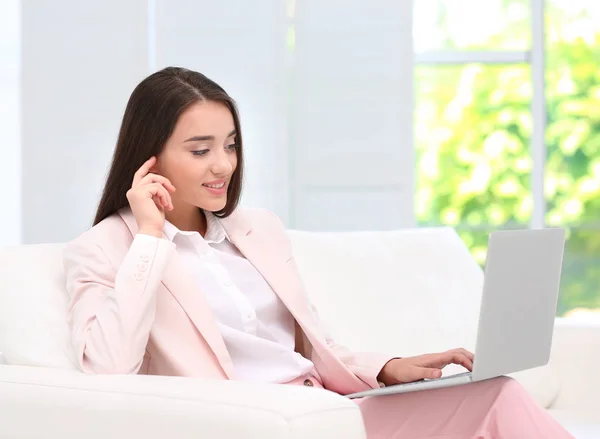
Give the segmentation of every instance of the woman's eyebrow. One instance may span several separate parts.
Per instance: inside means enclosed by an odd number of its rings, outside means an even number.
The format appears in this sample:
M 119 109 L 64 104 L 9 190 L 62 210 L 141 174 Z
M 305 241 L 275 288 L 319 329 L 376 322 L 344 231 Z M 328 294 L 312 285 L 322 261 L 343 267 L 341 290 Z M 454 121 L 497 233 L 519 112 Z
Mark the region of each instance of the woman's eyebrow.
M 200 135 L 198 136 L 194 136 L 184 141 L 184 142 L 197 141 L 213 141 L 215 140 L 215 136 L 211 135 Z M 236 130 L 232 130 L 227 137 L 228 138 L 233 136 L 237 134 Z

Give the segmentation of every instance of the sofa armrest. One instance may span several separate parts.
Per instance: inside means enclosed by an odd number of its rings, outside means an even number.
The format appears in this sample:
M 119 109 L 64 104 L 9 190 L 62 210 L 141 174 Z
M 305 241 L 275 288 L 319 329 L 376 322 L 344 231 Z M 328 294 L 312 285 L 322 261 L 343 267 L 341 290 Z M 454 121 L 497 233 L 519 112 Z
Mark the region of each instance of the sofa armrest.
M 556 371 L 560 382 L 560 389 L 558 395 L 551 408 L 557 410 L 574 410 L 587 413 L 600 412 L 600 375 L 598 371 L 600 363 L 600 322 L 585 322 L 559 318 L 556 322 L 553 342 L 552 359 L 552 364 Z
M 353 402 L 332 392 L 315 388 L 243 382 L 192 379 L 188 378 L 133 375 L 89 375 L 65 370 L 3 365 L 0 369 L 0 437 L 40 438 L 45 437 L 59 437 L 63 439 L 93 439 L 142 437 L 146 439 L 211 437 L 220 438 L 260 437 L 264 439 L 279 438 L 321 438 L 342 437 L 350 439 L 362 439 L 366 438 L 360 410 Z

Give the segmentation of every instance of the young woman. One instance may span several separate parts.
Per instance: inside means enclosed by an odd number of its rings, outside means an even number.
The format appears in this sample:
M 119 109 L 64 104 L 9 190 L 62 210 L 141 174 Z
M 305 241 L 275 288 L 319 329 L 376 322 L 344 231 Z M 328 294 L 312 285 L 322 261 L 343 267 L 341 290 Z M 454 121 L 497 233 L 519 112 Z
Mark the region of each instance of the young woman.
M 171 66 L 148 77 L 135 88 L 126 108 L 113 160 L 92 228 L 67 245 L 64 256 L 68 290 L 71 296 L 69 308 L 73 342 L 82 371 L 89 373 L 136 373 L 270 382 L 321 387 L 343 395 L 379 386 L 439 377 L 442 368 L 453 362 L 471 370 L 474 355 L 463 349 L 408 358 L 391 358 L 380 354 L 352 353 L 333 341 L 324 332 L 302 286 L 285 230 L 278 218 L 266 211 L 237 208 L 242 186 L 243 158 L 242 134 L 235 103 L 220 86 L 199 73 Z M 518 383 L 505 377 L 469 385 L 393 396 L 358 400 L 369 438 L 571 438 L 544 410 L 538 407 Z

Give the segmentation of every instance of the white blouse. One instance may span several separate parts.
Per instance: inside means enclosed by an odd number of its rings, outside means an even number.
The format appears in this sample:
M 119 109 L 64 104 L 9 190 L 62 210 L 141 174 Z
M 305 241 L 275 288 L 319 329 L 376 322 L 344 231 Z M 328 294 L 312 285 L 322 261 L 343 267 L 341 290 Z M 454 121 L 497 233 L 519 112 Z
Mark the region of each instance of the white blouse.
M 218 218 L 206 211 L 207 231 L 204 238 L 197 232 L 182 231 L 166 220 L 164 227 L 164 235 L 176 245 L 177 251 L 196 278 L 200 292 L 204 294 L 216 318 L 218 326 L 230 355 L 236 372 L 236 379 L 265 382 L 284 383 L 308 373 L 313 369 L 313 363 L 294 351 L 295 345 L 295 323 L 292 315 L 257 270 L 237 249 L 230 241 Z

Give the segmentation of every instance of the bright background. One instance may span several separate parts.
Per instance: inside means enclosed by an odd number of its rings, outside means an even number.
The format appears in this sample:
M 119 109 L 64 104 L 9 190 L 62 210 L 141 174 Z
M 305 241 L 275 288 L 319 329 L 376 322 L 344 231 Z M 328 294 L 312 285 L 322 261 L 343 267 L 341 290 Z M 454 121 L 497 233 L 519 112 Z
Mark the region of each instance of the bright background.
M 417 151 L 416 217 L 420 225 L 447 224 L 456 227 L 478 261 L 484 265 L 488 232 L 499 228 L 559 226 L 569 229 L 559 314 L 578 307 L 600 309 L 600 3 L 586 0 L 496 0 L 492 1 L 462 0 L 437 1 L 419 0 L 415 5 L 415 47 L 418 52 L 416 68 L 415 147 Z
M 269 208 L 281 216 L 288 227 L 309 230 L 377 230 L 446 224 L 457 229 L 479 263 L 485 265 L 487 233 L 501 228 L 565 226 L 569 233 L 558 314 L 566 315 L 579 308 L 600 309 L 600 3 L 590 0 L 286 0 L 229 0 L 225 1 L 147 0 L 84 2 L 73 0 L 1 0 L 0 7 L 0 147 L 3 161 L 0 246 L 27 243 L 69 241 L 91 225 L 127 98 L 137 83 L 150 73 L 168 65 L 179 65 L 203 72 L 221 84 L 239 102 L 246 144 L 247 180 L 243 204 Z

